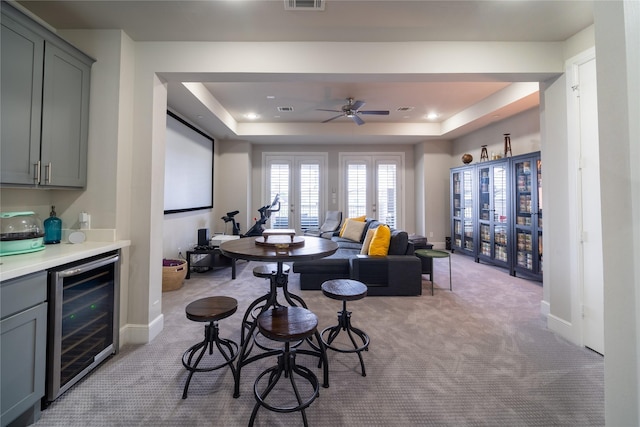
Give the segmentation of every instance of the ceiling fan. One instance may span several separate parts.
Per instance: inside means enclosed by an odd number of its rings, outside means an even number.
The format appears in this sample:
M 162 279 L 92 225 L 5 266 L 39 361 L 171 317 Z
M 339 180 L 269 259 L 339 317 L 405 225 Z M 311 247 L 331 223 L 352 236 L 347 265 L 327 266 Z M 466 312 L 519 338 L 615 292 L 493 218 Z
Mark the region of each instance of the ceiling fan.
M 389 115 L 389 110 L 369 110 L 359 111 L 365 104 L 365 102 L 361 100 L 355 100 L 352 98 L 347 98 L 347 104 L 342 106 L 341 110 L 323 109 L 316 109 L 319 111 L 325 111 L 336 112 L 341 113 L 322 122 L 325 123 L 341 117 L 349 117 L 358 125 L 362 125 L 365 123 L 363 119 L 359 117 L 360 114 L 377 115 Z

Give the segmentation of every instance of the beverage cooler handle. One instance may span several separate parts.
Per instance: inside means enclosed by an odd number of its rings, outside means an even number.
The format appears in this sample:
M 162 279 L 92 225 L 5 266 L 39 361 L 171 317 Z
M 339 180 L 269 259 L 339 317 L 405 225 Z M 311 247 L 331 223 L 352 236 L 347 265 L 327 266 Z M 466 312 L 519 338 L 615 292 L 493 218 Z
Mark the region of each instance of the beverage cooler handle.
M 91 270 L 113 263 L 117 262 L 119 259 L 119 255 L 115 255 L 84 264 L 80 266 L 61 271 L 57 273 L 57 277 L 64 277 L 62 278 L 70 277 L 81 274 L 87 271 Z

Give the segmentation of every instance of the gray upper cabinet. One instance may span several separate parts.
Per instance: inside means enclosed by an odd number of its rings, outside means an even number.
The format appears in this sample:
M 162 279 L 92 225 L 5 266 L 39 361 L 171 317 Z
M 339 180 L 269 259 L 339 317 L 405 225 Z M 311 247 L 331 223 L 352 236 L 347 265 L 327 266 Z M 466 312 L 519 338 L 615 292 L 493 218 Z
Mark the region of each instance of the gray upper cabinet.
M 1 68 L 1 116 L 2 126 L 0 143 L 1 153 L 0 184 L 7 186 L 20 186 L 81 188 L 86 187 L 89 95 L 92 59 L 58 37 L 32 21 L 2 1 Z

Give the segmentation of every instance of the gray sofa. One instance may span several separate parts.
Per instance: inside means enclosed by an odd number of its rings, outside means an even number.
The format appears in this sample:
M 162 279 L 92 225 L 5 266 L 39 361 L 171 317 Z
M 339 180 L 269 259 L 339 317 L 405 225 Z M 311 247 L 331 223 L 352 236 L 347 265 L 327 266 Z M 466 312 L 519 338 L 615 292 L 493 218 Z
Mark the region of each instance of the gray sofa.
M 380 256 L 360 255 L 362 244 L 368 230 L 380 226 L 378 221 L 368 219 L 360 241 L 355 241 L 340 237 L 338 231 L 330 238 L 339 245 L 338 251 L 329 257 L 308 261 L 298 261 L 293 263 L 293 271 L 300 274 L 300 287 L 304 290 L 320 290 L 323 282 L 327 280 L 344 278 L 357 280 L 367 285 L 369 296 L 405 296 L 422 295 L 422 269 L 421 262 L 414 254 L 414 245 L 409 241 L 407 232 L 400 230 L 392 230 L 388 256 Z

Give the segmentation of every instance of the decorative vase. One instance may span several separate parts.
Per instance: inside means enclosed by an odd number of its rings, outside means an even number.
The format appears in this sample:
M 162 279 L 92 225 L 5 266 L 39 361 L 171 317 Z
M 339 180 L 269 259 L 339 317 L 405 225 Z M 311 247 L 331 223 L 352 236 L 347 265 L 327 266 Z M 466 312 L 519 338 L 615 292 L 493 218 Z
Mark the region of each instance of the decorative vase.
M 471 154 L 465 153 L 467 154 L 463 154 L 462 158 L 462 162 L 465 164 L 468 164 L 472 162 L 473 161 L 473 157 Z

